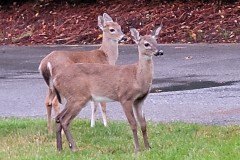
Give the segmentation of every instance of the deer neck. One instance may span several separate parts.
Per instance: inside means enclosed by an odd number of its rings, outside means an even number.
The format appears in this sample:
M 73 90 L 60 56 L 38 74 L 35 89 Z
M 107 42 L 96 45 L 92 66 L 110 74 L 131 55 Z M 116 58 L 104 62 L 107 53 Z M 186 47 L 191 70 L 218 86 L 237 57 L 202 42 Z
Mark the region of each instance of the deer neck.
M 145 91 L 149 90 L 152 84 L 153 72 L 153 62 L 152 57 L 147 56 L 145 55 L 139 54 L 139 59 L 137 71 L 137 80 L 138 84 L 142 86 L 143 87 Z
M 114 65 L 115 65 L 116 61 L 117 61 L 119 52 L 118 49 L 118 41 L 115 41 L 111 39 L 104 36 L 104 35 L 103 33 L 103 38 L 101 48 L 100 46 L 100 50 L 101 50 L 107 55 L 109 64 Z

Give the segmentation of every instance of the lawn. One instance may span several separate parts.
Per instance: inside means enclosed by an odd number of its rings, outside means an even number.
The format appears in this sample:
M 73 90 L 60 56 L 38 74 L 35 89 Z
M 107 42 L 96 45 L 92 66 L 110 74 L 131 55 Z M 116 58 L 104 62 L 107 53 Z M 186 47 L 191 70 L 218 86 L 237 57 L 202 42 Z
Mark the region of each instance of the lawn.
M 0 118 L 0 158 L 1 160 L 50 159 L 52 160 L 57 159 L 85 159 L 102 159 L 120 159 L 140 159 L 144 160 L 148 159 L 179 160 L 196 160 L 200 159 L 219 160 L 237 160 L 240 156 L 240 125 L 227 126 L 205 125 L 181 123 L 180 122 L 172 123 L 158 123 L 148 122 L 148 129 L 149 139 L 152 149 L 148 150 L 144 150 L 138 154 L 134 154 L 132 135 L 129 125 L 124 121 L 111 121 L 106 129 L 100 122 L 97 122 L 95 128 L 90 128 L 90 121 L 78 119 L 74 120 L 71 125 L 71 130 L 79 150 L 73 154 L 69 149 L 64 135 L 63 142 L 63 151 L 59 153 L 56 149 L 55 134 L 51 135 L 47 135 L 46 120 L 44 119 L 30 119 Z M 142 137 L 140 131 L 139 132 L 140 141 L 143 149 Z

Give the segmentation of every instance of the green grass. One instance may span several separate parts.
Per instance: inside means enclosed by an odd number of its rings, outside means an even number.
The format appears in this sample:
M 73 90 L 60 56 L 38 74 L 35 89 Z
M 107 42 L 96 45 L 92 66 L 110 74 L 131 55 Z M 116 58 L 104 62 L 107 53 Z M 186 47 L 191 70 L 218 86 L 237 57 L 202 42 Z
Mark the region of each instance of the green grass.
M 100 122 L 97 123 L 95 128 L 90 128 L 90 124 L 89 120 L 81 120 L 77 119 L 72 122 L 71 127 L 72 133 L 79 150 L 75 153 L 72 153 L 69 149 L 64 135 L 63 141 L 63 151 L 57 153 L 55 141 L 55 134 L 51 135 L 47 134 L 46 122 L 45 119 L 16 119 L 12 118 L 6 119 L 1 118 L 0 121 L 0 160 L 5 160 L 50 159 L 67 160 L 72 159 L 96 160 L 94 159 L 105 160 L 116 159 L 123 160 L 133 159 L 148 160 L 150 159 L 157 160 L 238 160 L 240 156 L 240 126 L 236 125 L 232 126 L 216 126 L 192 124 L 180 123 L 148 123 L 148 129 L 149 139 L 152 149 L 143 151 L 136 155 L 134 153 L 132 135 L 130 128 L 126 122 L 122 122 L 110 121 L 109 127 L 105 128 Z M 141 146 L 143 149 L 143 143 L 141 133 L 139 132 Z

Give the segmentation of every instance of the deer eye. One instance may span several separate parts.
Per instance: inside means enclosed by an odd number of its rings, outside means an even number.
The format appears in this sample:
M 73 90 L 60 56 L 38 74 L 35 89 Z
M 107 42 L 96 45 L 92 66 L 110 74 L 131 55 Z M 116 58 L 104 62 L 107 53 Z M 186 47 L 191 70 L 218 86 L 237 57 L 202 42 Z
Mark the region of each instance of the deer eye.
M 110 29 L 110 32 L 114 32 L 116 30 L 114 29 Z
M 145 47 L 149 47 L 151 45 L 149 43 L 145 43 L 144 45 Z

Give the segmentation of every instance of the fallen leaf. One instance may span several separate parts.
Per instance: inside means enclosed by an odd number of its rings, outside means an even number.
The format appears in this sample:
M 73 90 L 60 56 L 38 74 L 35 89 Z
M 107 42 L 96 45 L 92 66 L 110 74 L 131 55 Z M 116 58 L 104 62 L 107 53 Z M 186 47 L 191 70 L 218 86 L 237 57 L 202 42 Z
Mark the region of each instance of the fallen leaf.
M 162 92 L 162 90 L 158 89 L 156 89 L 155 92 L 158 93 Z
M 192 39 L 196 40 L 197 36 L 194 32 L 191 32 L 190 35 Z
M 187 60 L 189 60 L 193 58 L 192 56 L 188 56 L 184 58 Z
M 98 39 L 100 39 L 104 36 L 101 34 L 99 34 L 97 38 Z

